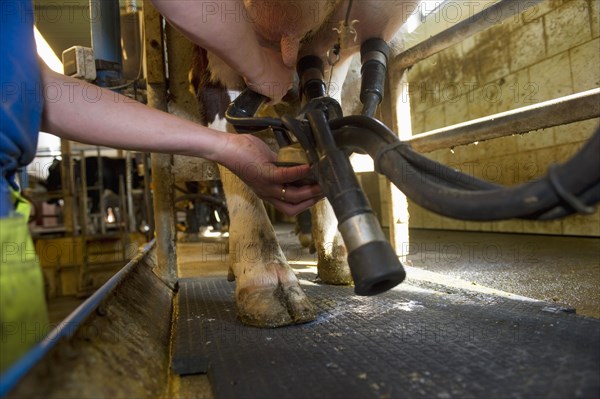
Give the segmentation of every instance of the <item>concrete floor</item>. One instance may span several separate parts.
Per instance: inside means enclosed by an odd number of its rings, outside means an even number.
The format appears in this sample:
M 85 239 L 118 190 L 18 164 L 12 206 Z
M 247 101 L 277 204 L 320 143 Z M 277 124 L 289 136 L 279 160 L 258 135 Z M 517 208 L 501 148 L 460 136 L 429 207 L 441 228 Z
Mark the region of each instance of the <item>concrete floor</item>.
M 487 287 L 506 292 L 575 308 L 578 314 L 600 318 L 600 238 L 591 238 L 469 232 L 412 229 L 410 233 L 411 243 L 404 248 L 408 253 L 407 270 L 409 279 L 420 270 L 435 272 L 427 277 L 446 284 L 466 283 L 478 288 Z M 181 277 L 227 275 L 226 240 L 213 240 L 209 242 L 178 243 L 179 272 Z M 276 225 L 277 235 L 291 265 L 298 270 L 315 268 L 317 257 L 300 248 L 293 232 L 295 226 L 288 224 Z

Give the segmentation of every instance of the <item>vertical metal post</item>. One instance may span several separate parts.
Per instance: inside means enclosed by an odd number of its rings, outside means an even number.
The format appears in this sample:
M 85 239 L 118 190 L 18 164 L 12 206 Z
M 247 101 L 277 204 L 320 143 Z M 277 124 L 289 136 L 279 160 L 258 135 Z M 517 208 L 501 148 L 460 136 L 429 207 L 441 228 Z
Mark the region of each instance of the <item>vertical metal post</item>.
M 173 164 L 173 156 L 164 154 L 151 154 L 152 177 L 154 192 L 154 217 L 156 229 L 157 257 L 157 266 L 154 271 L 167 285 L 174 286 L 177 278 L 176 236 L 174 202 L 174 182 L 172 170 Z M 146 51 L 145 55 L 148 105 L 163 111 L 167 111 L 167 89 L 165 75 L 164 44 L 163 35 L 163 24 L 162 17 L 149 2 L 144 2 L 145 47 Z
M 80 220 L 80 242 L 82 254 L 82 261 L 79 266 L 78 281 L 78 295 L 84 295 L 88 292 L 90 283 L 88 279 L 89 273 L 89 265 L 90 261 L 89 256 L 88 227 L 89 223 L 88 216 L 88 199 L 87 194 L 88 192 L 85 150 L 81 150 L 79 169 L 80 167 L 80 181 L 77 185 L 80 189 L 80 202 L 79 206 Z
M 125 171 L 125 191 L 124 191 L 126 198 L 126 208 L 122 209 L 127 209 L 127 214 L 128 216 L 126 232 L 135 232 L 136 223 L 133 205 L 132 190 L 132 184 L 133 172 L 131 163 L 132 163 L 131 151 L 126 151 L 125 162 L 126 162 Z
M 106 222 L 105 218 L 106 214 L 106 206 L 104 194 L 104 179 L 103 162 L 100 147 L 96 147 L 97 159 L 97 181 L 94 185 L 95 189 L 98 193 L 99 197 L 99 209 L 100 217 L 99 215 L 100 228 L 101 234 L 106 234 Z
M 80 180 L 76 186 L 79 187 L 80 195 L 79 194 L 80 202 L 79 206 L 80 208 L 80 232 L 83 241 L 85 238 L 88 233 L 89 220 L 88 205 L 88 198 L 87 194 L 88 192 L 86 163 L 85 158 L 85 151 L 82 149 L 80 157 Z
M 92 45 L 94 52 L 94 56 L 96 60 L 97 80 L 96 84 L 102 87 L 109 87 L 118 85 L 121 80 L 122 52 L 121 47 L 120 18 L 119 0 L 90 0 L 91 33 Z
M 64 202 L 63 209 L 63 216 L 65 231 L 66 235 L 77 235 L 75 211 L 75 201 L 73 191 L 71 161 L 71 142 L 62 138 L 61 143 L 61 156 L 62 158 L 60 174 L 61 172 L 61 182 Z
M 126 198 L 125 179 L 121 174 L 119 177 L 119 208 L 122 210 L 119 215 L 114 215 L 118 217 L 117 218 L 119 235 L 120 235 L 122 261 L 125 262 L 127 261 L 127 251 L 129 244 L 129 237 L 128 214 L 126 204 Z
M 146 238 L 149 242 L 154 236 L 155 228 L 154 215 L 152 201 L 151 183 L 150 168 L 151 170 L 150 164 L 151 166 L 150 154 L 144 152 L 143 157 L 144 183 L 144 205 L 146 221 L 148 225 L 148 231 L 146 234 Z

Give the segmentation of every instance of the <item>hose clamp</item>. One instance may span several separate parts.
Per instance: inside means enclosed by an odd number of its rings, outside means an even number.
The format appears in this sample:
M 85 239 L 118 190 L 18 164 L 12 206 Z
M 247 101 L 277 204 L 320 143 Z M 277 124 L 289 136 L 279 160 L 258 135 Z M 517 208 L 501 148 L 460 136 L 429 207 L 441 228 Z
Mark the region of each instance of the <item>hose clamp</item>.
M 376 154 L 374 158 L 374 167 L 378 173 L 383 174 L 382 169 L 381 171 L 380 165 L 383 156 L 388 152 L 396 149 L 402 146 L 408 146 L 408 144 L 402 141 L 398 140 L 383 146 L 378 149 Z

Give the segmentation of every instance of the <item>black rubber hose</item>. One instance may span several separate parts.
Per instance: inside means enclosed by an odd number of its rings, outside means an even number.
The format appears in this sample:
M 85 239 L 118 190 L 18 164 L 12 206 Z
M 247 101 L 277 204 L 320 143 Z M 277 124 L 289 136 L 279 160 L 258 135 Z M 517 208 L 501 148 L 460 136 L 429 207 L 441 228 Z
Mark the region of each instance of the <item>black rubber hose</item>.
M 308 121 L 312 128 L 313 136 L 316 142 L 316 146 L 318 153 L 320 150 L 319 156 L 323 156 L 325 153 L 338 150 L 337 146 L 330 132 L 329 127 L 325 118 L 323 111 L 315 110 L 311 110 L 306 115 Z M 324 131 L 330 134 L 323 134 Z
M 442 185 L 421 172 L 405 159 L 397 148 L 381 154 L 379 152 L 382 147 L 393 143 L 398 138 L 384 125 L 373 119 L 357 116 L 352 116 L 331 122 L 332 128 L 339 128 L 346 125 L 362 126 L 365 130 L 361 135 L 350 129 L 342 129 L 335 133 L 336 142 L 341 146 L 359 147 L 369 153 L 374 159 L 378 159 L 378 167 L 391 181 L 411 199 L 425 208 L 442 215 L 465 220 L 498 220 L 519 217 L 530 217 L 552 211 L 555 207 L 564 205 L 563 199 L 559 196 L 547 177 L 517 186 L 474 191 L 450 187 L 446 181 Z M 600 181 L 600 139 L 599 129 L 586 145 L 569 161 L 554 169 L 555 178 L 566 191 L 577 196 L 587 191 Z M 590 173 L 581 173 L 582 169 Z
M 540 215 L 535 219 L 540 220 L 553 220 L 563 218 L 578 212 L 569 206 L 565 206 L 561 205 L 554 208 L 549 211 L 544 213 Z M 600 181 L 597 184 L 591 187 L 579 196 L 580 201 L 585 204 L 597 204 L 600 200 Z
M 301 94 L 305 101 L 309 101 L 310 99 L 325 96 L 326 92 L 326 87 L 323 79 L 324 67 L 323 62 L 320 57 L 309 55 L 300 59 L 297 65 L 297 71 L 300 81 Z
M 412 166 L 419 171 L 420 175 L 424 182 L 435 182 L 449 188 L 476 190 L 488 190 L 502 188 L 502 186 L 484 181 L 470 175 L 466 174 L 425 157 L 417 153 L 406 143 L 395 141 L 397 142 L 379 146 L 376 150 L 376 144 L 372 143 L 373 147 L 371 151 L 374 151 L 376 155 L 374 160 L 377 168 L 377 159 L 378 155 L 384 153 L 385 149 L 389 148 L 399 152 L 402 156 L 402 161 Z M 344 134 L 355 137 L 365 133 L 365 129 L 352 127 L 343 127 Z M 353 147 L 351 148 L 354 152 L 365 153 L 365 149 L 371 147 L 362 143 L 357 143 L 365 148 Z M 381 170 L 375 169 L 380 173 L 384 174 Z M 403 165 L 398 165 L 398 167 L 403 167 Z
M 376 94 L 372 93 L 368 93 L 361 95 L 361 99 L 363 102 L 363 107 L 360 114 L 367 116 L 374 116 L 381 101 L 381 100 Z
M 408 144 L 400 142 L 392 131 L 376 119 L 355 115 L 330 121 L 330 128 L 335 131 L 337 145 L 369 153 L 375 161 L 376 168 L 385 175 L 412 200 L 429 210 L 450 217 L 467 220 L 496 220 L 516 218 L 547 220 L 566 216 L 576 212 L 588 213 L 594 210 L 589 206 L 599 202 L 600 170 L 600 127 L 582 149 L 566 163 L 554 168 L 543 178 L 513 187 L 505 187 L 493 184 L 459 172 L 431 160 L 415 152 Z M 259 130 L 269 127 L 283 128 L 284 124 L 280 119 L 249 117 L 260 96 L 244 96 L 227 110 L 227 119 L 237 127 Z
M 416 169 L 423 173 L 423 177 L 429 176 L 442 185 L 455 188 L 492 189 L 502 188 L 502 186 L 485 181 L 469 175 L 464 174 L 447 166 L 434 161 L 414 151 L 409 144 L 400 142 L 395 134 L 379 120 L 362 116 L 349 116 L 332 121 L 332 129 L 348 125 L 347 129 L 351 129 L 355 127 L 366 129 L 371 131 L 370 135 L 374 134 L 378 136 L 385 146 L 394 146 L 402 154 L 406 161 L 414 165 Z M 377 145 L 374 161 L 377 165 L 377 155 L 382 147 L 381 144 L 377 144 L 369 140 L 359 141 L 364 146 Z M 359 137 L 361 133 L 356 133 Z
M 408 162 L 418 167 L 421 172 L 426 173 L 437 179 L 451 183 L 453 187 L 461 187 L 467 189 L 489 190 L 502 187 L 502 186 L 479 179 L 432 160 L 416 152 L 408 145 L 398 147 L 398 150 Z
M 362 190 L 346 153 L 337 148 L 326 118 L 324 111 L 314 110 L 307 114 L 311 129 L 318 144 L 319 159 L 315 165 L 319 182 L 330 203 L 338 221 L 338 228 L 342 236 L 348 252 L 348 263 L 355 286 L 355 293 L 359 295 L 375 295 L 391 288 L 403 281 L 406 274 L 395 252 L 383 233 L 376 217 L 371 208 L 367 198 Z
M 388 44 L 383 40 L 379 38 L 372 38 L 365 41 L 361 46 L 361 61 L 362 65 L 361 70 L 361 83 L 360 100 L 363 104 L 362 115 L 373 116 L 375 113 L 384 96 L 384 89 L 386 77 L 387 62 L 390 50 Z

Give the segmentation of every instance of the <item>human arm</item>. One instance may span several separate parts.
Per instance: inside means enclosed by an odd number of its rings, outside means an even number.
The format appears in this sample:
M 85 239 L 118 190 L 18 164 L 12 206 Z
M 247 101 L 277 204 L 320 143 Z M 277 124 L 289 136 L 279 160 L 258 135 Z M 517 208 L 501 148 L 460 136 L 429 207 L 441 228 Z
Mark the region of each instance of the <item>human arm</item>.
M 278 103 L 292 85 L 294 70 L 284 65 L 280 51 L 261 44 L 252 24 L 250 17 L 244 13 L 245 8 L 242 0 L 229 0 L 224 2 L 176 0 L 152 0 L 155 6 L 167 20 L 193 42 L 217 55 L 233 69 L 243 76 L 248 86 L 253 90 L 271 98 L 273 103 Z
M 116 93 L 54 72 L 42 65 L 43 92 L 46 97 L 42 122 L 42 129 L 66 139 L 91 144 L 138 151 L 167 153 L 200 157 L 220 163 L 237 175 L 255 191 L 259 197 L 273 203 L 276 208 L 289 215 L 296 214 L 314 204 L 321 196 L 321 189 L 315 185 L 307 185 L 299 187 L 289 186 L 286 190 L 285 201 L 281 200 L 282 186 L 305 177 L 308 173 L 308 165 L 289 168 L 274 167 L 275 155 L 263 142 L 252 136 L 224 133 L 149 107 Z

